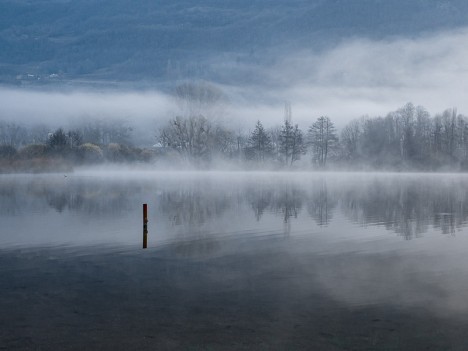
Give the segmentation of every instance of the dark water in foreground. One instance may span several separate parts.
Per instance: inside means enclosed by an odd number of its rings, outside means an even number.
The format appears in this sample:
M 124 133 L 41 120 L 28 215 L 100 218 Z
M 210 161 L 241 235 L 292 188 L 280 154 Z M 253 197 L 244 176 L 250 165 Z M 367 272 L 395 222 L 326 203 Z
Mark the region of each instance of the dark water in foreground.
M 67 175 L 0 176 L 0 349 L 225 350 L 468 350 L 468 313 L 468 175 L 377 174 L 153 173 L 113 174 L 87 172 Z M 149 205 L 149 248 L 142 251 L 142 202 Z

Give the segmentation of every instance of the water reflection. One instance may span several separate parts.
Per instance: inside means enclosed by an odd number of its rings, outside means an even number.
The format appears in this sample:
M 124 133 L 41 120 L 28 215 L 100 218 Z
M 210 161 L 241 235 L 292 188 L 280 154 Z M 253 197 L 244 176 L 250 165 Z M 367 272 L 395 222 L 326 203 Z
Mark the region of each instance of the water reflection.
M 256 220 L 260 221 L 262 217 L 266 210 L 268 210 L 272 202 L 273 196 L 273 191 L 270 187 L 266 187 L 256 184 L 256 186 L 249 186 L 247 190 L 246 198 L 250 206 L 254 213 Z
M 286 223 L 292 218 L 297 218 L 301 212 L 304 200 L 306 198 L 304 190 L 297 186 L 297 184 L 289 183 L 284 184 L 280 184 L 277 188 L 274 188 L 272 199 L 270 207 L 272 211 L 283 218 L 284 223 Z
M 82 180 L 74 181 L 63 180 L 57 177 L 51 177 L 54 179 L 36 179 L 32 178 L 16 180 L 12 179 L 0 180 L 0 215 L 14 214 L 19 215 L 34 212 L 44 212 L 47 207 L 59 212 L 70 211 L 81 212 L 89 216 L 118 215 L 128 211 L 132 198 L 143 190 L 141 186 L 130 182 L 118 185 L 106 182 L 99 182 Z
M 171 257 L 184 258 L 196 259 L 200 259 L 210 257 L 217 254 L 221 249 L 221 243 L 217 240 L 212 237 L 210 238 L 205 238 L 197 240 L 185 241 L 180 241 L 175 243 L 168 248 Z
M 214 350 L 222 343 L 232 342 L 233 349 L 263 345 L 265 349 L 327 349 L 372 350 L 377 349 L 430 350 L 466 349 L 468 274 L 466 260 L 468 237 L 460 235 L 454 240 L 433 233 L 453 235 L 467 226 L 468 178 L 463 176 L 309 175 L 285 175 L 272 176 L 168 176 L 116 179 L 76 176 L 0 177 L 0 262 L 3 292 L 0 304 L 5 317 L 1 324 L 7 349 L 25 349 L 34 344 L 47 349 L 47 345 L 87 345 L 106 336 L 104 348 L 142 349 L 163 340 L 152 349 L 191 349 L 200 338 L 213 340 Z M 148 202 L 148 250 L 141 250 L 142 206 Z M 407 241 L 400 238 L 412 239 L 425 234 L 423 239 Z
M 161 195 L 158 198 L 158 205 L 161 212 L 170 219 L 174 225 L 200 225 L 222 215 L 227 210 L 231 207 L 233 201 L 226 192 L 219 189 L 214 189 L 200 186 L 200 183 L 195 185 L 178 189 L 163 190 Z
M 351 187 L 344 190 L 341 199 L 341 210 L 353 221 L 365 225 L 384 225 L 387 229 L 399 234 L 408 239 L 419 236 L 427 232 L 431 226 L 444 234 L 453 234 L 459 229 L 465 226 L 468 216 L 468 191 L 464 179 L 456 179 L 449 181 L 439 178 L 417 179 L 413 178 L 407 179 L 398 179 L 384 180 L 376 179 L 368 183 L 358 183 Z
M 29 213 L 40 213 L 45 217 L 50 216 L 51 211 L 58 214 L 77 213 L 86 218 L 115 218 L 134 217 L 141 207 L 142 203 L 149 199 L 155 204 L 150 210 L 160 226 L 167 225 L 169 233 L 172 228 L 202 235 L 221 229 L 227 232 L 244 230 L 244 222 L 254 229 L 256 224 L 270 223 L 276 218 L 283 222 L 284 232 L 288 234 L 295 230 L 294 223 L 299 221 L 301 228 L 325 228 L 332 224 L 337 224 L 344 228 L 351 223 L 363 226 L 375 226 L 400 235 L 406 239 L 418 237 L 431 230 L 452 235 L 466 226 L 468 215 L 468 179 L 462 176 L 448 176 L 438 175 L 421 177 L 415 176 L 335 176 L 329 180 L 324 176 L 240 179 L 235 180 L 219 178 L 173 180 L 165 178 L 139 180 L 131 179 L 107 181 L 81 177 L 0 177 L 0 218 L 22 217 Z
M 327 226 L 330 222 L 332 218 L 334 209 L 338 203 L 337 195 L 333 193 L 328 191 L 327 183 L 325 180 L 321 180 L 312 189 L 311 196 L 309 196 L 307 203 L 307 209 L 309 214 L 316 222 L 320 226 Z

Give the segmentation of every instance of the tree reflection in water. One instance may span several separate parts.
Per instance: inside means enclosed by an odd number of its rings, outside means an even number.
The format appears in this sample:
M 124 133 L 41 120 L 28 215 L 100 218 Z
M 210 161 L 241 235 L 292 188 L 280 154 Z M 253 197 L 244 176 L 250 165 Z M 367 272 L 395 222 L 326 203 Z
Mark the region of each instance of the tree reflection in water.
M 365 225 L 382 225 L 408 239 L 415 237 L 427 232 L 432 224 L 434 229 L 438 229 L 444 234 L 452 234 L 465 225 L 468 217 L 468 192 L 465 184 L 461 181 L 447 182 L 442 182 L 438 179 L 406 179 L 398 178 L 390 181 L 377 179 L 370 183 L 362 184 L 357 184 L 353 187 L 349 187 L 342 192 L 341 205 L 342 211 L 353 221 Z
M 270 208 L 273 200 L 273 194 L 274 190 L 270 186 L 266 186 L 257 182 L 254 186 L 248 186 L 246 192 L 246 198 L 250 206 L 254 213 L 256 220 L 260 221 L 265 211 Z
M 195 187 L 191 187 L 184 189 L 163 191 L 159 199 L 159 207 L 162 213 L 168 216 L 174 225 L 180 225 L 184 224 L 193 225 L 200 225 L 222 215 L 232 204 L 232 199 L 225 193 L 217 191 L 208 191 Z
M 307 204 L 307 209 L 309 214 L 316 222 L 320 226 L 327 226 L 330 222 L 332 218 L 334 209 L 337 205 L 336 195 L 329 192 L 326 180 L 322 179 L 314 184 L 308 197 Z
M 270 209 L 275 213 L 282 216 L 284 223 L 288 223 L 291 217 L 297 218 L 302 208 L 305 197 L 304 191 L 294 183 L 287 182 L 279 185 L 273 193 Z
M 100 182 L 83 180 L 71 181 L 57 177 L 50 179 L 41 178 L 37 179 L 31 178 L 28 182 L 24 180 L 19 181 L 9 180 L 0 183 L 0 213 L 7 213 L 15 212 L 19 214 L 34 212 L 45 212 L 47 208 L 51 208 L 60 213 L 66 211 L 79 212 L 92 217 L 96 216 L 117 215 L 127 212 L 132 201 L 141 190 L 140 186 L 131 182 L 120 184 L 109 182 Z
M 257 222 L 268 221 L 271 216 L 282 218 L 285 233 L 291 232 L 291 220 L 301 217 L 304 221 L 311 217 L 316 225 L 325 227 L 334 221 L 334 215 L 339 212 L 339 219 L 365 226 L 379 226 L 396 233 L 407 239 L 417 237 L 431 230 L 435 230 L 445 234 L 454 234 L 466 225 L 468 217 L 468 180 L 462 176 L 367 176 L 351 178 L 345 175 L 341 175 L 332 182 L 323 177 L 316 176 L 303 180 L 295 178 L 240 180 L 235 181 L 226 179 L 204 180 L 183 179 L 176 181 L 137 181 L 129 179 L 124 181 L 103 181 L 98 179 L 49 177 L 0 178 L 0 216 L 21 216 L 29 212 L 46 213 L 48 208 L 61 213 L 65 211 L 76 212 L 90 217 L 99 216 L 120 216 L 140 208 L 142 199 L 157 199 L 157 215 L 166 219 L 171 226 L 184 226 L 194 232 L 205 230 L 201 227 L 225 216 L 227 227 L 235 216 L 245 216 L 244 211 L 251 211 Z

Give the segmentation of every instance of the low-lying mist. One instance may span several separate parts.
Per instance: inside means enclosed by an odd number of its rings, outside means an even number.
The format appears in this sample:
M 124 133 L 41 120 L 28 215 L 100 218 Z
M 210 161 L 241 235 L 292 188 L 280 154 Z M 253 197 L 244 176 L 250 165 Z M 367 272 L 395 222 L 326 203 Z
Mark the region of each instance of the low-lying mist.
M 298 123 L 308 123 L 314 116 L 329 115 L 341 126 L 350 120 L 365 114 L 382 115 L 409 101 L 425 106 L 432 112 L 455 106 L 462 110 L 468 110 L 468 106 L 464 95 L 468 82 L 468 71 L 466 65 L 468 30 L 463 29 L 413 38 L 396 38 L 378 41 L 357 38 L 340 43 L 328 51 L 320 53 L 298 50 L 279 54 L 272 67 L 255 67 L 260 77 L 259 82 L 233 86 L 229 85 L 219 86 L 231 101 L 227 114 L 243 123 L 251 123 L 260 118 L 267 124 L 276 124 L 282 122 L 284 101 L 290 101 L 293 106 L 294 120 Z M 129 118 L 134 121 L 165 119 L 176 108 L 169 97 L 170 92 L 156 90 L 143 92 L 139 91 L 73 90 L 68 87 L 69 92 L 28 90 L 3 87 L 0 96 L 0 116 L 4 119 L 26 122 L 53 122 L 62 123 L 68 119 L 85 116 Z M 237 69 L 223 61 L 212 58 L 212 66 L 221 70 Z
M 245 73 L 254 70 L 258 81 L 232 85 L 219 84 L 215 82 L 176 80 L 172 82 L 173 88 L 146 90 L 79 88 L 68 87 L 62 91 L 50 86 L 46 90 L 4 87 L 0 89 L 0 121 L 4 129 L 1 143 L 18 148 L 31 143 L 47 143 L 50 137 L 61 128 L 67 133 L 81 133 L 81 141 L 104 146 L 111 143 L 127 144 L 157 153 L 173 144 L 174 134 L 168 133 L 165 144 L 161 135 L 171 123 L 177 127 L 177 118 L 186 119 L 184 123 L 198 123 L 198 127 L 205 131 L 209 128 L 225 139 L 230 138 L 229 145 L 218 140 L 215 148 L 223 154 L 240 153 L 242 143 L 247 143 L 256 127 L 255 122 L 260 121 L 272 139 L 280 136 L 283 122 L 287 120 L 293 127 L 297 124 L 302 131 L 306 147 L 310 147 L 310 129 L 320 116 L 328 116 L 338 137 L 351 121 L 366 116 L 396 116 L 410 105 L 404 105 L 411 100 L 416 106 L 424 106 L 424 113 L 416 109 L 411 118 L 419 120 L 420 115 L 429 116 L 428 111 L 444 116 L 451 113 L 456 118 L 464 116 L 457 113 L 468 110 L 468 104 L 463 94 L 468 88 L 468 71 L 465 60 L 468 48 L 462 44 L 468 40 L 468 28 L 409 38 L 393 38 L 376 41 L 360 38 L 345 41 L 324 52 L 317 53 L 299 49 L 277 54 L 269 67 L 248 66 L 241 64 L 234 65 L 213 56 L 211 63 L 213 70 L 241 70 Z M 441 160 L 447 155 L 460 161 L 465 158 L 457 154 L 454 145 L 436 146 L 434 150 L 442 152 L 433 163 L 432 169 L 446 166 Z M 34 130 L 27 141 L 13 142 L 13 136 L 21 125 Z M 223 166 L 224 158 L 211 155 L 210 160 L 220 159 L 219 166 Z M 401 158 L 411 151 L 401 149 Z M 432 130 L 438 129 L 435 117 Z M 180 151 L 181 145 L 179 141 L 174 148 Z M 396 162 L 392 161 L 387 168 L 394 167 Z M 291 164 L 299 159 L 291 158 Z M 459 108 L 448 112 L 451 107 Z M 192 88 L 203 87 L 197 91 Z M 274 165 L 266 168 L 278 168 Z

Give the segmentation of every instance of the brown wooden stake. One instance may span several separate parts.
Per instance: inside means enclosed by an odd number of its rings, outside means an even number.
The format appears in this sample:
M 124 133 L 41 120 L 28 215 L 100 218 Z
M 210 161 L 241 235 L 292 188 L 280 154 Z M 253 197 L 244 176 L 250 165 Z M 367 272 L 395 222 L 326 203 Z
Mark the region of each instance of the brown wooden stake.
M 147 227 L 148 220 L 147 211 L 147 204 L 143 204 L 143 249 L 146 249 L 147 247 L 148 228 Z

